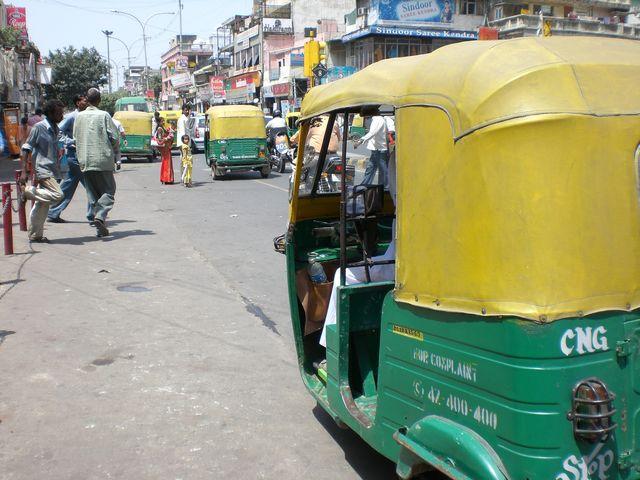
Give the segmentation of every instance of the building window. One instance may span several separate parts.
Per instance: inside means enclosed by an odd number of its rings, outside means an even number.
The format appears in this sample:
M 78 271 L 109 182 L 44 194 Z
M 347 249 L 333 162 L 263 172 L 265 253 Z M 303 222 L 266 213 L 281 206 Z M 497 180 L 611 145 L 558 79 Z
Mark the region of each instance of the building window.
M 484 15 L 484 5 L 482 0 L 460 0 L 459 14 L 464 15 Z

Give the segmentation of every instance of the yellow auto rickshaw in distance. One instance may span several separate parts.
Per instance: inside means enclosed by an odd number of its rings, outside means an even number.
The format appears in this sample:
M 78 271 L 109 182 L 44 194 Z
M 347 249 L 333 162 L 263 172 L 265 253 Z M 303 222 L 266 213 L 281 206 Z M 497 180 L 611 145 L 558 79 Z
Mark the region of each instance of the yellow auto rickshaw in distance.
M 263 179 L 267 178 L 271 171 L 271 167 L 268 154 L 264 115 L 258 107 L 251 105 L 223 105 L 211 107 L 206 113 L 205 148 L 205 159 L 212 172 L 212 177 L 215 181 L 229 172 L 252 171 L 259 171 Z
M 177 122 L 182 114 L 181 110 L 160 110 L 159 113 L 161 117 L 165 120 L 165 124 L 169 126 L 176 132 L 177 130 Z M 174 139 L 173 143 L 172 148 L 177 148 L 178 143 L 177 134 L 174 134 Z
M 114 113 L 113 118 L 121 123 L 125 131 L 126 139 L 120 138 L 120 150 L 121 154 L 129 159 L 138 158 L 146 158 L 149 162 L 153 162 L 154 154 L 151 144 L 152 130 L 152 114 L 138 111 L 118 111 Z

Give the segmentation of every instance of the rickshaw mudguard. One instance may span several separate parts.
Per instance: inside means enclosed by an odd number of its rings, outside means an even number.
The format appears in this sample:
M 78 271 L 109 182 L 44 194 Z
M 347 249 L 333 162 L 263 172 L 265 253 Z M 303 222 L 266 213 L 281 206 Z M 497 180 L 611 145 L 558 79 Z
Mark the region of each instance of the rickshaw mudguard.
M 473 431 L 455 422 L 439 416 L 431 415 L 424 418 L 415 423 L 409 428 L 401 428 L 394 435 L 394 439 L 401 447 L 397 462 L 397 474 L 404 479 L 410 479 L 414 475 L 423 472 L 426 464 L 443 473 L 454 480 L 511 480 L 498 455 L 484 439 Z

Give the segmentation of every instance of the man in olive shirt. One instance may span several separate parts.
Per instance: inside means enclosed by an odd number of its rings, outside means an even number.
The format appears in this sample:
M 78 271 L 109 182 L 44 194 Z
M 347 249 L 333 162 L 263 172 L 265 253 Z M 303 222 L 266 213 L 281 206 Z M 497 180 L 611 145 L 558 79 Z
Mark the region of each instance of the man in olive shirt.
M 57 100 L 48 100 L 44 107 L 45 118 L 34 125 L 26 141 L 21 147 L 22 170 L 19 183 L 24 187 L 24 199 L 35 201 L 30 213 L 30 223 L 28 231 L 29 239 L 33 242 L 48 242 L 47 238 L 43 236 L 44 225 L 50 206 L 58 204 L 65 197 L 56 179 L 61 177 L 60 168 L 60 151 L 58 147 L 58 141 L 59 133 L 58 124 L 63 118 L 63 104 Z M 30 157 L 35 170 L 36 181 L 33 186 L 25 187 L 28 178 L 27 167 Z
M 116 157 L 119 153 L 119 133 L 108 112 L 98 109 L 101 99 L 100 91 L 95 88 L 90 88 L 87 94 L 88 107 L 77 115 L 74 127 L 74 137 L 76 141 L 76 153 L 84 178 L 90 206 L 93 212 L 98 238 L 110 235 L 106 225 L 107 214 L 113 207 L 115 199 L 116 185 L 114 174 Z

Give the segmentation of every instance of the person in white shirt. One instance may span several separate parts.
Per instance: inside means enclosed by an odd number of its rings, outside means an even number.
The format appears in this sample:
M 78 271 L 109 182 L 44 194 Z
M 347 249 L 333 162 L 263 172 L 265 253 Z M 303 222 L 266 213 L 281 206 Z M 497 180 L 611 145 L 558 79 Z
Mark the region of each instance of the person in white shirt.
M 265 127 L 267 131 L 272 129 L 285 128 L 287 127 L 286 122 L 282 117 L 282 113 L 278 110 L 273 111 L 273 118 L 267 123 Z
M 177 122 L 177 134 L 176 138 L 181 139 L 184 135 L 188 135 L 192 139 L 192 135 L 189 128 L 190 110 L 190 106 L 186 104 L 183 104 L 182 109 L 182 114 L 179 118 Z
M 378 184 L 387 185 L 388 179 L 388 141 L 387 136 L 388 130 L 387 123 L 382 116 L 377 115 L 372 117 L 369 131 L 359 140 L 354 142 L 354 147 L 364 144 L 371 154 L 366 166 L 362 184 L 369 185 L 373 183 L 376 172 L 379 172 L 378 180 Z

